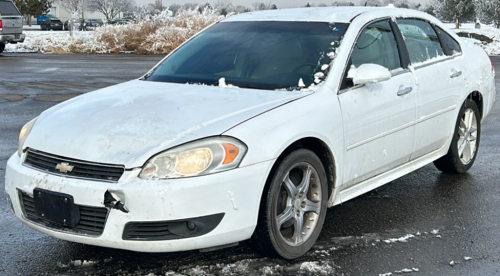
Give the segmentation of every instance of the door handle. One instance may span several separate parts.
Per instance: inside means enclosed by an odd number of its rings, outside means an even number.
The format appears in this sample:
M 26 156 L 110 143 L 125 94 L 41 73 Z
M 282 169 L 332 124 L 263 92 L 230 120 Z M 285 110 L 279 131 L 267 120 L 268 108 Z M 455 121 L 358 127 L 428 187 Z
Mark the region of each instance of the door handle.
M 407 94 L 411 92 L 412 92 L 413 88 L 411 87 L 407 87 L 405 88 L 404 88 L 398 91 L 397 94 L 398 96 L 402 96 Z
M 456 71 L 454 69 L 450 75 L 450 78 L 453 78 L 458 77 L 462 75 L 462 71 Z

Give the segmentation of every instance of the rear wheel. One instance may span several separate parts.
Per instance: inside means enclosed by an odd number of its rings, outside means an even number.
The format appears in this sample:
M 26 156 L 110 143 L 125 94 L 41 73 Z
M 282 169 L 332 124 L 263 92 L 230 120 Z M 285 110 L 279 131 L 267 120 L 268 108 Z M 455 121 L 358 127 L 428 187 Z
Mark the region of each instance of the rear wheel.
M 4 43 L 0 43 L 0 53 L 2 53 L 3 52 L 5 48 L 5 44 Z
M 480 123 L 480 113 L 476 104 L 473 100 L 467 99 L 462 106 L 456 124 L 454 135 L 448 153 L 444 156 L 434 162 L 435 166 L 440 170 L 446 173 L 465 173 L 471 168 L 476 158 L 478 148 L 479 148 L 481 124 Z
M 282 161 L 269 180 L 262 198 L 259 213 L 258 225 L 252 237 L 252 243 L 258 252 L 264 255 L 289 259 L 293 259 L 301 256 L 307 252 L 314 244 L 319 235 L 324 222 L 327 207 L 328 193 L 326 173 L 320 160 L 311 150 L 301 149 L 288 154 Z

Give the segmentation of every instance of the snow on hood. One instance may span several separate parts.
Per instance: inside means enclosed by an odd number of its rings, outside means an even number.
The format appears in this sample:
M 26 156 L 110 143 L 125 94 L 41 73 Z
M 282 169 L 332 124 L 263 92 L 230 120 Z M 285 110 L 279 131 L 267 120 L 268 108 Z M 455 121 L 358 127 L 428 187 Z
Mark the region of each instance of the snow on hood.
M 135 80 L 86 94 L 53 107 L 41 114 L 28 137 L 24 146 L 56 155 L 88 161 L 115 164 L 123 164 L 127 168 L 140 167 L 152 156 L 164 150 L 183 143 L 209 136 L 219 135 L 236 125 L 271 109 L 312 93 L 279 91 L 265 91 L 225 87 L 164 83 Z

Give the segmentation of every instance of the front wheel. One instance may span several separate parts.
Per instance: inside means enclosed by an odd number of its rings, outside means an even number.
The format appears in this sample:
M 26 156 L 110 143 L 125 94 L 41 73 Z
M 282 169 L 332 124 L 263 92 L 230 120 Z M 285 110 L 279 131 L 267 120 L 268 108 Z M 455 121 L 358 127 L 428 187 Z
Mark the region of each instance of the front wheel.
M 434 162 L 435 166 L 440 170 L 446 173 L 465 173 L 471 168 L 476 158 L 480 140 L 480 132 L 481 128 L 480 119 L 480 112 L 475 102 L 471 99 L 467 99 L 462 106 L 456 123 L 455 130 L 449 150 L 447 154 Z
M 314 244 L 319 235 L 325 219 L 328 198 L 327 177 L 321 160 L 310 150 L 301 149 L 288 154 L 281 162 L 268 181 L 261 202 L 257 227 L 252 237 L 252 243 L 258 252 L 264 255 L 289 259 L 297 258 L 305 254 Z

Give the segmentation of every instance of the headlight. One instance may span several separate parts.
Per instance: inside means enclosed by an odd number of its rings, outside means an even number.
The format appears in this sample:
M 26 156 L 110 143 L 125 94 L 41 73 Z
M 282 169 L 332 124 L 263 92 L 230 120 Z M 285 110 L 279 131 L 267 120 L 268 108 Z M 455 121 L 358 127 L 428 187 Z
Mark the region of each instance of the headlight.
M 236 168 L 240 163 L 248 148 L 243 143 L 236 139 L 228 137 L 214 137 L 200 140 L 185 144 L 163 152 L 151 158 L 144 166 L 139 177 L 145 179 L 165 179 L 186 177 L 204 175 Z
M 24 143 L 32 128 L 38 118 L 39 117 L 36 117 L 23 126 L 20 133 L 19 137 L 18 150 L 18 155 L 21 156 L 23 148 Z

